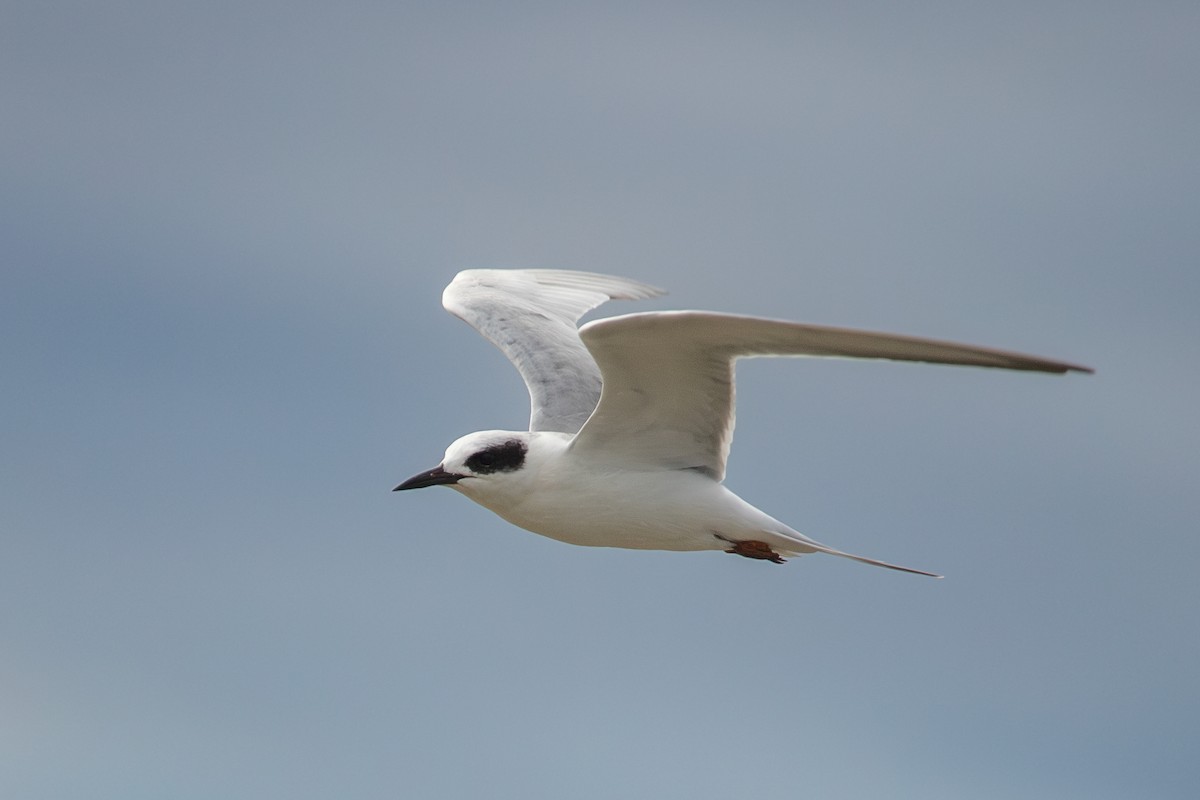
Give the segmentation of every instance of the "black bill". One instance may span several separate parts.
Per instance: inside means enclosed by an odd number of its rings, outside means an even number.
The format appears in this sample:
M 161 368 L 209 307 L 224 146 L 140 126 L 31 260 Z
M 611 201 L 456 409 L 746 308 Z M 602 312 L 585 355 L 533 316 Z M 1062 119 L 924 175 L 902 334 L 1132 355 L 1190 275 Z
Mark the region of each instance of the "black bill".
M 392 489 L 396 491 L 423 488 L 436 485 L 450 485 L 456 483 L 465 476 L 445 471 L 440 465 L 432 469 L 413 476 Z

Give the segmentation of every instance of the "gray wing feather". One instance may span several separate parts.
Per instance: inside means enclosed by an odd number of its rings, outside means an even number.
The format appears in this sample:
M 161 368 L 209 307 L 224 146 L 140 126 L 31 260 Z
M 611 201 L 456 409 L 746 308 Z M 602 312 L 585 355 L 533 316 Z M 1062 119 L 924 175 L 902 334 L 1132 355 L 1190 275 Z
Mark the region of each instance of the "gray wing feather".
M 598 406 L 571 446 L 587 453 L 589 458 L 617 457 L 622 463 L 653 469 L 696 469 L 722 481 L 734 425 L 734 360 L 749 356 L 817 356 L 899 360 L 1061 373 L 1070 371 L 1091 372 L 1089 368 L 1039 357 L 969 345 L 908 336 L 704 312 L 684 311 L 632 314 L 590 322 L 580 330 L 580 336 L 597 363 L 603 376 L 603 391 Z
M 624 278 L 574 271 L 532 269 L 524 270 L 467 270 L 459 273 L 443 292 L 443 307 L 472 326 L 508 357 L 525 380 L 531 399 L 530 431 L 577 432 L 594 409 L 600 394 L 601 380 L 598 368 L 579 338 L 576 323 L 583 314 L 610 299 L 645 299 L 663 294 L 663 290 Z

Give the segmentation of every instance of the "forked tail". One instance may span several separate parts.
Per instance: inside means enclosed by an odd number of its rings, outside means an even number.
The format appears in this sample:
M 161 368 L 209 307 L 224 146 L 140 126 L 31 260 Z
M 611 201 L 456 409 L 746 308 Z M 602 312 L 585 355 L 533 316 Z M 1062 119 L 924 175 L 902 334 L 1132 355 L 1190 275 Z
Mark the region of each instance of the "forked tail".
M 882 561 L 848 553 L 831 548 L 819 545 L 814 548 L 820 552 L 853 560 L 867 564 L 899 571 L 927 576 L 939 579 L 944 575 L 898 565 Z
M 795 553 L 819 552 L 853 560 L 866 564 L 898 571 L 922 575 L 940 579 L 942 575 L 930 572 L 898 565 L 841 551 L 816 542 L 800 534 L 793 532 L 786 536 Z M 785 545 L 781 549 L 787 550 L 789 546 Z

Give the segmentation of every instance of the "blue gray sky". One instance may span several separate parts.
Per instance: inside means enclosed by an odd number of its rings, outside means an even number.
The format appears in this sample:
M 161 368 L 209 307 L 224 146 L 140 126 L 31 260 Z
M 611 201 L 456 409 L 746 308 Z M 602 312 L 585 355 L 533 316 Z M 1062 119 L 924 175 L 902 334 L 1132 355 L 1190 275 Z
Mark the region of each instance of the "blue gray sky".
M 795 798 L 1194 798 L 1198 791 L 1200 486 L 1200 269 L 1200 108 L 1195 101 L 1200 13 L 1194 3 L 225 3 L 13 1 L 0 12 L 0 789 L 5 798 Z M 739 368 L 739 423 L 727 483 L 750 501 L 829 545 L 947 574 L 940 582 L 815 555 L 777 566 L 720 555 L 577 549 L 515 529 L 446 489 L 393 495 L 394 483 L 437 462 L 449 441 L 470 430 L 525 425 L 526 391 L 501 355 L 439 307 L 439 292 L 459 268 L 529 266 L 613 272 L 669 288 L 669 297 L 602 309 L 704 308 L 957 339 L 1092 364 L 1091 378 L 839 361 L 754 360 Z

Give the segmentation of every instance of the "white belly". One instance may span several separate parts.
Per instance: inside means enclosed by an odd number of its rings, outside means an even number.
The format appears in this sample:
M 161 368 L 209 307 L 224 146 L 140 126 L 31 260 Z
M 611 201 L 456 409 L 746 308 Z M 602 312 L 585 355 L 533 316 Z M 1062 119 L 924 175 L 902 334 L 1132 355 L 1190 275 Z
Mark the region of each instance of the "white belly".
M 737 497 L 723 486 L 698 473 L 686 471 L 642 473 L 623 472 L 588 476 L 586 482 L 566 473 L 547 480 L 543 474 L 537 490 L 510 502 L 471 497 L 513 524 L 542 535 L 575 545 L 683 551 L 700 550 L 725 550 L 731 541 L 759 538 L 764 531 L 787 531 L 787 527 Z M 467 486 L 462 493 L 472 495 Z

